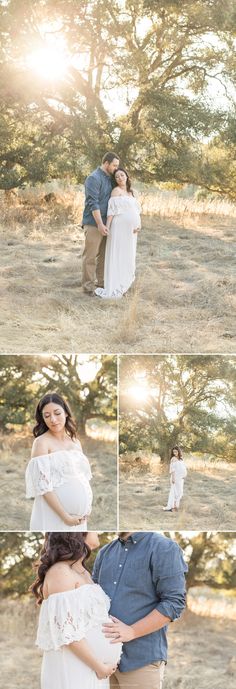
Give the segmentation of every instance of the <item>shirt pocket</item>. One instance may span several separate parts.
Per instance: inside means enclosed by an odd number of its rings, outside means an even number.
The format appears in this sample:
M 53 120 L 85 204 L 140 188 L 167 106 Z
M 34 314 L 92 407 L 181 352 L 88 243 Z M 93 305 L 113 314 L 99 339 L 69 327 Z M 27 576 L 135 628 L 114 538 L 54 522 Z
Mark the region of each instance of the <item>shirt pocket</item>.
M 137 586 L 147 585 L 148 570 L 143 558 L 140 558 L 132 562 L 126 562 L 123 575 L 124 579 L 123 578 L 124 582 L 127 586 L 137 588 Z

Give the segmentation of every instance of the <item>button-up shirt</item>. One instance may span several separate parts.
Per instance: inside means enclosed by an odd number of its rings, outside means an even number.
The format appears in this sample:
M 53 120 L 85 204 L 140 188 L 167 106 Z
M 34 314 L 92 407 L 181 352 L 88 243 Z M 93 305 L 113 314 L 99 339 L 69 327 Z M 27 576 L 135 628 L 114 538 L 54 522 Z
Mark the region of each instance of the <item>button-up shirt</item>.
M 173 620 L 179 617 L 185 606 L 185 574 L 188 568 L 184 561 L 182 551 L 176 542 L 159 534 L 151 532 L 135 532 L 124 543 L 117 539 L 108 544 L 101 549 L 95 561 L 93 572 L 93 581 L 99 583 L 111 600 L 110 613 L 125 623 L 130 625 L 143 618 L 154 610 Z M 167 625 L 159 630 L 123 644 L 123 651 L 119 667 L 121 672 L 130 671 L 160 660 L 167 661 Z
M 103 222 L 105 225 L 107 218 L 107 214 L 108 202 L 111 195 L 113 185 L 112 184 L 112 177 L 104 172 L 101 167 L 99 167 L 91 173 L 85 180 L 85 205 L 83 214 L 82 225 L 92 225 L 96 226 L 96 222 L 91 211 L 100 210 Z

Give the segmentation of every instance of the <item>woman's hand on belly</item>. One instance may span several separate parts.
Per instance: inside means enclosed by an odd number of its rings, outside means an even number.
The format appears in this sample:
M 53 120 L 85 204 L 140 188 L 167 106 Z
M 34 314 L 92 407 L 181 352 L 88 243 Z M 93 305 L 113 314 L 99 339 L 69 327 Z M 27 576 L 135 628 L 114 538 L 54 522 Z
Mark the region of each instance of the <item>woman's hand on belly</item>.
M 81 516 L 67 514 L 64 519 L 65 524 L 69 526 L 75 526 L 80 524 L 84 521 L 86 520 L 86 515 L 81 517 Z
M 96 671 L 96 676 L 97 674 L 98 679 L 104 679 L 109 677 L 116 671 L 117 667 L 117 665 L 114 665 L 105 663 L 101 663 L 100 662 L 101 668 Z

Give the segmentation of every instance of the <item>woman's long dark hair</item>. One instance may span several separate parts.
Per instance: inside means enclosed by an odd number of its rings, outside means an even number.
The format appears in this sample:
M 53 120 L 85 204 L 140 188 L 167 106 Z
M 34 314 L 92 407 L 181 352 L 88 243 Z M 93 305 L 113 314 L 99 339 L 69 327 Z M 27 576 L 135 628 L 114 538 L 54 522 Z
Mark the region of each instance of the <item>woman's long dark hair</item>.
M 91 551 L 89 547 L 85 542 L 86 532 L 50 532 L 45 535 L 45 540 L 40 555 L 40 559 L 34 565 L 37 575 L 33 584 L 31 585 L 29 590 L 34 594 L 37 600 L 37 604 L 40 605 L 43 600 L 43 586 L 45 577 L 47 572 L 54 563 L 70 560 L 72 564 L 82 558 L 82 565 L 86 568 L 85 563 L 90 555 Z
M 170 458 L 171 460 L 174 455 L 173 456 L 173 451 L 176 450 L 178 451 L 178 459 L 184 460 L 183 459 L 182 452 L 179 446 L 176 445 L 172 448 Z
M 134 197 L 134 193 L 132 189 L 131 183 L 131 179 L 126 169 L 119 167 L 120 168 L 116 169 L 113 175 L 114 179 L 114 187 L 119 186 L 116 181 L 115 176 L 118 171 L 121 171 L 125 173 L 127 178 L 126 181 L 126 185 L 127 191 L 131 193 Z
M 65 428 L 67 433 L 73 441 L 76 437 L 76 427 L 69 404 L 56 392 L 55 392 L 45 394 L 38 404 L 36 409 L 35 416 L 37 422 L 33 429 L 33 433 L 34 437 L 38 437 L 48 431 L 48 428 L 43 418 L 43 414 L 42 413 L 45 406 L 51 402 L 57 404 L 62 407 L 66 414 Z

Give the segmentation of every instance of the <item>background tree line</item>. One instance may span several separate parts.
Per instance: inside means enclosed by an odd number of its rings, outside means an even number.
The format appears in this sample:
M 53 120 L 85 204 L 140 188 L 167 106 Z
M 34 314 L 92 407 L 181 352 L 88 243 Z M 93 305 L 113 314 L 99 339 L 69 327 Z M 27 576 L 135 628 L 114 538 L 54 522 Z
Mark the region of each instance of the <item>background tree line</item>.
M 87 382 L 83 382 L 79 365 L 81 361 L 81 356 L 74 354 L 57 354 L 52 356 L 24 356 L 4 355 L 0 357 L 0 429 L 2 433 L 9 433 L 17 426 L 33 426 L 36 405 L 41 397 L 48 392 L 56 391 L 67 399 L 72 409 L 73 416 L 75 417 L 79 433 L 84 433 L 86 421 L 95 417 L 107 421 L 115 421 L 117 412 L 116 392 L 117 374 L 116 358 L 108 355 L 88 357 L 99 366 L 94 380 Z
M 177 443 L 186 452 L 208 453 L 211 457 L 222 457 L 229 461 L 235 461 L 236 416 L 236 369 L 234 356 L 169 356 L 156 356 L 122 357 L 120 365 L 120 453 L 145 450 L 158 453 L 162 462 L 168 462 L 171 448 Z M 136 385 L 142 385 L 145 380 L 146 395 L 143 400 L 135 397 Z
M 183 551 L 189 570 L 187 576 L 187 588 L 198 586 L 208 586 L 216 590 L 224 589 L 229 590 L 234 589 L 236 584 L 235 537 L 234 532 L 197 532 L 194 536 L 184 532 L 176 532 L 173 537 L 179 544 Z M 43 534 L 26 532 L 1 532 L 0 537 L 0 551 L 1 555 L 0 574 L 2 596 L 18 597 L 26 594 L 34 578 L 33 563 L 37 561 L 44 539 Z M 116 534 L 104 533 L 100 537 L 100 545 L 104 545 L 114 538 Z M 93 551 L 88 565 L 91 572 L 97 551 Z M 170 538 L 169 533 L 164 534 Z
M 115 149 L 136 179 L 152 183 L 196 184 L 235 200 L 236 194 L 236 175 L 235 156 L 236 150 L 235 71 L 235 31 L 236 9 L 234 0 L 154 0 L 43 0 L 0 0 L 1 43 L 0 48 L 0 189 L 10 189 L 55 178 L 64 178 L 73 182 L 82 182 L 90 168 L 100 163 L 101 155 L 108 149 Z M 27 60 L 31 52 L 44 48 L 51 36 L 65 38 L 70 59 L 66 73 L 60 80 L 51 80 L 35 75 Z M 125 114 L 120 114 L 118 103 L 125 98 Z M 79 63 L 78 56 L 84 60 L 84 67 Z

